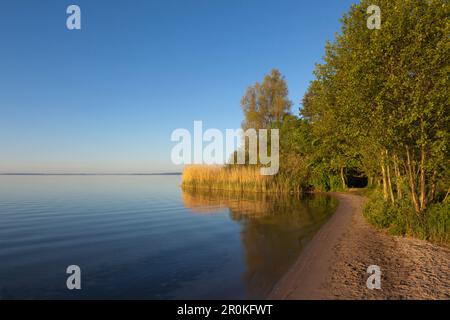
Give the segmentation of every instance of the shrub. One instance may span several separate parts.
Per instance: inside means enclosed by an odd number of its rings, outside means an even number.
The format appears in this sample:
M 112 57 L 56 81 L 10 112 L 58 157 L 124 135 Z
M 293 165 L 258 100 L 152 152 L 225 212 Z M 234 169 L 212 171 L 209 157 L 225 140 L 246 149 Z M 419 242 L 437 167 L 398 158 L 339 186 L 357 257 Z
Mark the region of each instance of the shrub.
M 450 245 L 450 205 L 449 201 L 433 204 L 423 213 L 417 214 L 411 206 L 407 199 L 397 201 L 393 204 L 384 201 L 379 192 L 374 192 L 369 198 L 369 200 L 364 209 L 363 213 L 368 222 L 377 227 L 387 229 L 390 234 L 415 237 L 441 244 Z

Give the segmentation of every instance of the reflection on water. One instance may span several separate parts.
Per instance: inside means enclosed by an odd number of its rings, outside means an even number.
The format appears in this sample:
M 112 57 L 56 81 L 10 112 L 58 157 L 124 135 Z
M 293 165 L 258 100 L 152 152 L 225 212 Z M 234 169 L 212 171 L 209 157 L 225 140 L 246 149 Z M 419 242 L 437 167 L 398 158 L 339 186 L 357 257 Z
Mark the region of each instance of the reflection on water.
M 336 208 L 337 200 L 326 195 L 282 195 L 255 193 L 243 193 L 193 190 L 185 189 L 182 193 L 183 204 L 194 213 L 201 214 L 221 213 L 225 209 L 229 209 L 229 217 L 242 225 L 241 239 L 245 261 L 245 273 L 241 276 L 246 289 L 248 298 L 263 298 L 268 294 L 275 284 L 293 263 L 303 247 Z

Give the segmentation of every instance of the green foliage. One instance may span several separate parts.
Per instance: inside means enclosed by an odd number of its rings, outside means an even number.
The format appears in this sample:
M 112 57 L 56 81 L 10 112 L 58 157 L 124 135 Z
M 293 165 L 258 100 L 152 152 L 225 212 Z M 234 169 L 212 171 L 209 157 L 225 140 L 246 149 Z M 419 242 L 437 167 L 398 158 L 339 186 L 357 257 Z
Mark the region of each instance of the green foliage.
M 325 169 L 321 169 L 318 167 L 313 170 L 311 174 L 311 178 L 310 182 L 313 187 L 315 191 L 323 192 L 338 191 L 343 191 L 345 190 L 342 186 L 340 177 L 330 172 Z
M 388 203 L 384 201 L 384 199 L 380 196 L 379 196 L 372 199 L 368 202 L 364 208 L 364 215 L 368 221 L 372 224 L 381 228 L 387 228 L 391 225 L 393 218 L 390 209 L 389 211 Z
M 409 201 L 399 201 L 394 204 L 384 201 L 379 191 L 374 191 L 364 209 L 364 215 L 369 222 L 377 227 L 387 229 L 391 234 L 395 235 L 410 236 L 446 245 L 450 245 L 450 201 L 434 204 L 427 209 L 427 211 L 420 214 L 417 214 Z
M 286 115 L 283 120 L 282 124 L 279 128 L 280 132 L 280 168 L 277 177 L 278 180 L 284 180 L 291 190 L 306 190 L 310 189 L 310 171 L 308 167 L 308 159 L 311 149 L 310 127 L 307 122 L 292 115 Z
M 384 186 L 384 199 L 392 201 L 407 193 L 416 212 L 422 212 L 436 200 L 437 185 L 445 181 L 444 190 L 448 190 L 450 158 L 450 113 L 448 107 L 450 103 L 450 24 L 450 6 L 447 0 L 379 0 L 375 1 L 363 0 L 353 6 L 343 18 L 341 32 L 333 42 L 327 43 L 323 63 L 316 66 L 314 80 L 303 100 L 302 116 L 311 123 L 314 149 L 312 167 L 320 168 L 330 175 L 337 174 L 344 168 L 357 168 L 372 177 L 380 176 Z M 381 7 L 382 17 L 381 30 L 371 30 L 366 27 L 367 16 L 366 9 L 371 3 Z

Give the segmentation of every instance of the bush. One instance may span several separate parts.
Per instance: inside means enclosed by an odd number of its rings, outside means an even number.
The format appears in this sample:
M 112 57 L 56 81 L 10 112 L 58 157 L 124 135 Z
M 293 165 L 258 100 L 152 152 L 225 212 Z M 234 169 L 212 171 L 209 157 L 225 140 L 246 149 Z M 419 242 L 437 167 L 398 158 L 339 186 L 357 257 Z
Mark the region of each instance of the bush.
M 312 177 L 311 182 L 314 187 L 314 190 L 321 192 L 346 191 L 342 188 L 342 184 L 340 176 L 322 170 L 318 172 L 315 170 Z
M 379 228 L 387 229 L 390 234 L 414 237 L 446 245 L 450 245 L 450 205 L 449 201 L 432 204 L 424 213 L 417 214 L 412 207 L 407 199 L 398 201 L 394 204 L 388 203 L 384 201 L 379 192 L 374 192 L 370 197 L 368 202 L 365 207 L 363 213 L 368 222 Z
M 427 212 L 427 222 L 426 224 L 428 228 L 427 232 L 431 239 L 440 239 L 442 243 L 450 244 L 450 201 L 445 201 L 447 202 L 437 203 L 430 206 Z

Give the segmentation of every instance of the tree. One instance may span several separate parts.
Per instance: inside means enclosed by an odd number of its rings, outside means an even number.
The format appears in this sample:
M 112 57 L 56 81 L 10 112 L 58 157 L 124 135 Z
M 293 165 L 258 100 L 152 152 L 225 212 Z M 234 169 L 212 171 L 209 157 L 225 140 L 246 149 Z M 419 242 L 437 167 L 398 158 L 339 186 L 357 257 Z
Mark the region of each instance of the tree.
M 332 167 L 337 164 L 343 166 L 352 162 L 368 173 L 381 176 L 385 201 L 394 202 L 402 197 L 405 186 L 413 208 L 419 213 L 424 212 L 430 202 L 435 199 L 437 185 L 449 175 L 449 137 L 450 119 L 448 106 L 450 101 L 449 92 L 450 24 L 448 18 L 450 13 L 448 0 L 386 0 L 370 1 L 364 0 L 352 7 L 342 20 L 342 31 L 332 43 L 327 44 L 324 63 L 317 66 L 315 72 L 316 78 L 304 100 L 303 116 L 311 122 L 314 133 L 319 142 L 317 147 L 319 155 L 325 153 L 328 157 L 322 158 Z M 380 6 L 383 18 L 381 30 L 371 30 L 366 27 L 366 8 L 374 3 Z M 449 189 L 447 180 L 444 188 Z
M 284 78 L 277 69 L 273 69 L 269 74 L 265 76 L 261 84 L 257 82 L 252 86 L 248 88 L 241 101 L 241 105 L 244 113 L 244 121 L 242 125 L 243 129 L 245 130 L 249 128 L 257 129 L 266 128 L 266 129 L 271 128 L 273 124 L 280 123 L 283 119 L 285 115 L 289 114 L 292 104 L 288 97 L 288 89 Z

